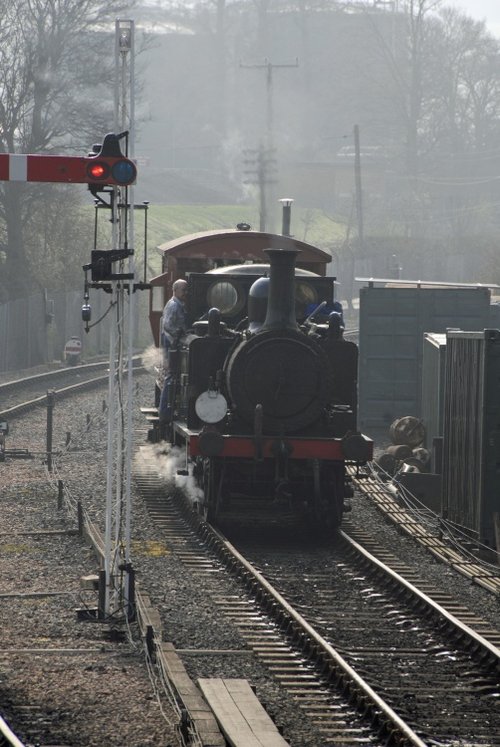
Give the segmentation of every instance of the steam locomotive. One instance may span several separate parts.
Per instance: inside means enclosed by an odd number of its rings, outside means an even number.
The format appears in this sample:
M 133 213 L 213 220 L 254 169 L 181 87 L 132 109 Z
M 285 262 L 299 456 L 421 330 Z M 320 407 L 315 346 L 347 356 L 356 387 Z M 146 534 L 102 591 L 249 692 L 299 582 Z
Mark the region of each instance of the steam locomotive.
M 358 346 L 343 338 L 343 320 L 334 303 L 334 278 L 326 276 L 326 264 L 331 258 L 324 252 L 292 237 L 246 230 L 199 233 L 163 246 L 165 271 L 152 281 L 150 319 L 155 340 L 158 345 L 162 305 L 169 296 L 168 288 L 178 276 L 188 280 L 189 333 L 169 354 L 171 421 L 157 426 L 150 436 L 180 447 L 186 456 L 186 467 L 199 488 L 201 510 L 207 519 L 218 520 L 239 511 L 264 513 L 278 521 L 290 515 L 333 529 L 339 526 L 351 495 L 351 485 L 345 468 L 348 463 L 362 464 L 372 458 L 373 442 L 356 430 Z M 161 382 L 157 382 L 156 405 L 159 405 Z

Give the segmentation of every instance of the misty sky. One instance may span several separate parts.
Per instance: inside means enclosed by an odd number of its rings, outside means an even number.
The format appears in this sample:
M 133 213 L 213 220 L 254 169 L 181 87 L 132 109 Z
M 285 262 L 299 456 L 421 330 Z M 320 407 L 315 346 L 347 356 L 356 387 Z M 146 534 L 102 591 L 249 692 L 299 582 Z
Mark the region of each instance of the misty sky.
M 448 5 L 463 10 L 466 14 L 471 16 L 477 20 L 486 20 L 489 31 L 500 38 L 500 4 L 499 0 L 445 0 L 444 5 Z

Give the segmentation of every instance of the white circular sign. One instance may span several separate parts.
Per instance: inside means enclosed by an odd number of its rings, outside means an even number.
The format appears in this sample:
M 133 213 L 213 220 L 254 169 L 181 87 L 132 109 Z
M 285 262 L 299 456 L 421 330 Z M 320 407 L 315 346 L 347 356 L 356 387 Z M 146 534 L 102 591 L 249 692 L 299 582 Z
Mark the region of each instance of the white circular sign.
M 195 403 L 195 410 L 197 415 L 203 422 L 210 423 L 215 423 L 220 421 L 226 416 L 227 410 L 227 402 L 224 396 L 218 392 L 214 391 L 207 391 L 199 395 Z

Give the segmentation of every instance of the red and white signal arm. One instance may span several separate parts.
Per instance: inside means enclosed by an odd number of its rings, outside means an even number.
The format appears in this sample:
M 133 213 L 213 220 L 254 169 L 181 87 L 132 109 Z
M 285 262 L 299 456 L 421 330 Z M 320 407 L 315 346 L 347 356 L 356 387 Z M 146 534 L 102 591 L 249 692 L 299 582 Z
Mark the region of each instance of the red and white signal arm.
M 114 156 L 103 156 L 99 155 L 86 157 L 70 156 L 10 154 L 0 153 L 0 181 L 78 183 L 112 185 L 117 186 L 128 186 L 136 181 L 137 171 L 135 163 L 126 157 Z
M 82 348 L 82 343 L 80 339 L 76 337 L 73 337 L 66 343 L 64 351 L 66 356 L 76 356 L 81 354 Z

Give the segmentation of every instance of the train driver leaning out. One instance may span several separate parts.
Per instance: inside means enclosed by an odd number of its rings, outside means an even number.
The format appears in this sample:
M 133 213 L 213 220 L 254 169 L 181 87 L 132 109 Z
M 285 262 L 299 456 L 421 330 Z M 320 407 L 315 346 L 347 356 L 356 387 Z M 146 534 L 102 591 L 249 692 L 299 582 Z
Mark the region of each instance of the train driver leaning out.
M 168 361 L 168 352 L 169 348 L 176 344 L 181 337 L 186 333 L 187 326 L 186 309 L 185 303 L 187 294 L 187 280 L 179 279 L 173 283 L 172 289 L 173 293 L 172 296 L 166 304 L 162 315 L 161 330 L 161 342 L 165 357 Z
M 183 279 L 177 279 L 172 286 L 173 295 L 164 307 L 161 324 L 161 342 L 163 353 L 165 376 L 164 384 L 160 400 L 159 411 L 160 421 L 167 421 L 171 419 L 170 389 L 171 377 L 168 370 L 168 352 L 171 347 L 175 347 L 182 336 L 186 333 L 187 327 L 187 317 L 185 304 L 187 293 L 187 281 Z

